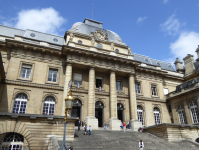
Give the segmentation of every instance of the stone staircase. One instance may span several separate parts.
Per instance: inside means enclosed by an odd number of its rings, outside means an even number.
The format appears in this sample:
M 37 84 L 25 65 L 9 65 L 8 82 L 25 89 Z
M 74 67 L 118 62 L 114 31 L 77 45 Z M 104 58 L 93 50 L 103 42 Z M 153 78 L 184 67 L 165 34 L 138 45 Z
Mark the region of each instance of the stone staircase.
M 117 131 L 113 131 L 93 130 L 91 136 L 87 135 L 83 135 L 83 130 L 79 131 L 76 130 L 76 133 L 79 137 L 72 141 L 66 143 L 68 148 L 72 146 L 74 150 L 138 150 L 138 142 L 142 139 L 145 147 L 144 150 L 199 150 L 199 146 L 196 145 L 187 141 L 172 143 L 174 142 L 168 142 L 153 135 L 152 134 L 143 132 L 144 133 L 136 132 L 135 132 L 128 130 L 125 132 Z M 62 142 L 63 141 L 58 141 L 58 142 L 61 147 Z

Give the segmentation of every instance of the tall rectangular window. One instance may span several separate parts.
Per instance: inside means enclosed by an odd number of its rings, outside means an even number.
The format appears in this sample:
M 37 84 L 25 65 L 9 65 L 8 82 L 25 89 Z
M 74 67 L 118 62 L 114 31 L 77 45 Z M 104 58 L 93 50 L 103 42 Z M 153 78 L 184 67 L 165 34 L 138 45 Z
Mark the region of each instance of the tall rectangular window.
M 79 85 L 77 84 L 82 85 L 82 74 L 75 73 L 74 76 L 74 85 Z
M 121 82 L 122 81 L 118 80 L 116 82 L 116 90 L 120 92 L 122 88 L 121 86 Z
M 162 89 L 164 90 L 164 95 L 167 95 L 168 93 L 168 89 L 166 88 Z
M 97 88 L 101 87 L 102 89 L 102 84 L 103 86 L 102 81 L 102 77 L 96 77 L 96 88 Z
M 135 83 L 135 89 L 136 93 L 141 93 L 140 87 L 140 83 Z
M 20 77 L 23 78 L 30 79 L 31 72 L 32 66 L 30 65 L 22 65 Z
M 53 82 L 57 82 L 57 76 L 58 70 L 49 69 L 48 80 L 48 81 Z
M 153 96 L 157 96 L 157 92 L 156 85 L 151 85 L 152 94 Z

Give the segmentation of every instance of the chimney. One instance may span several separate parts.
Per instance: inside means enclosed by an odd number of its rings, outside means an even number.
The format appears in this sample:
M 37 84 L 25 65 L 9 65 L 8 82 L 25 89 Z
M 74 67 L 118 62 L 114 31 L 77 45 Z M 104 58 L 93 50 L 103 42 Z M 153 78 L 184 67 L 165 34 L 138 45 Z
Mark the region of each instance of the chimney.
M 184 69 L 181 61 L 179 60 L 181 59 L 176 58 L 176 61 L 174 62 L 175 66 L 177 72 L 182 73 L 184 73 Z
M 184 60 L 185 68 L 185 73 L 186 75 L 191 73 L 195 70 L 194 61 L 194 56 L 190 54 L 189 54 L 182 60 Z
M 195 52 L 197 53 L 198 57 L 196 60 L 198 63 L 199 61 L 199 44 L 198 47 Z

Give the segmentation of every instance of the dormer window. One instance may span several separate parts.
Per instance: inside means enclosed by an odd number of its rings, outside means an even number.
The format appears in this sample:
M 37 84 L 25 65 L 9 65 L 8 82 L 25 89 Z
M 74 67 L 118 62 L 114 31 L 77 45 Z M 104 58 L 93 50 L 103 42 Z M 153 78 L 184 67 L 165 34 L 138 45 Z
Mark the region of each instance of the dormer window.
M 119 53 L 119 50 L 117 49 L 114 50 L 116 51 L 114 52 Z
M 82 41 L 80 40 L 79 39 L 78 44 L 82 44 Z
M 98 43 L 97 46 L 97 48 L 101 48 L 102 49 L 103 48 L 102 44 Z

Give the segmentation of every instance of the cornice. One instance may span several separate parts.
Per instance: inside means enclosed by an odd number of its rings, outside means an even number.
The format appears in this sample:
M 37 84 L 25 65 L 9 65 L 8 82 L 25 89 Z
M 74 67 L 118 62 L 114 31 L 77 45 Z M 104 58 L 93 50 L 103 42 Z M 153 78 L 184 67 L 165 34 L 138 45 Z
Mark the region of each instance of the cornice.
M 59 90 L 63 91 L 64 87 L 60 86 L 50 85 L 46 84 L 42 84 L 29 82 L 22 81 L 12 80 L 5 79 L 1 81 L 1 83 L 8 84 L 16 85 L 25 86 L 33 87 L 40 88 L 52 89 Z
M 166 103 L 166 100 L 164 99 L 157 98 L 153 98 L 141 96 L 137 94 L 136 95 L 136 99 L 139 100 L 149 101 L 158 102 L 162 102 Z

